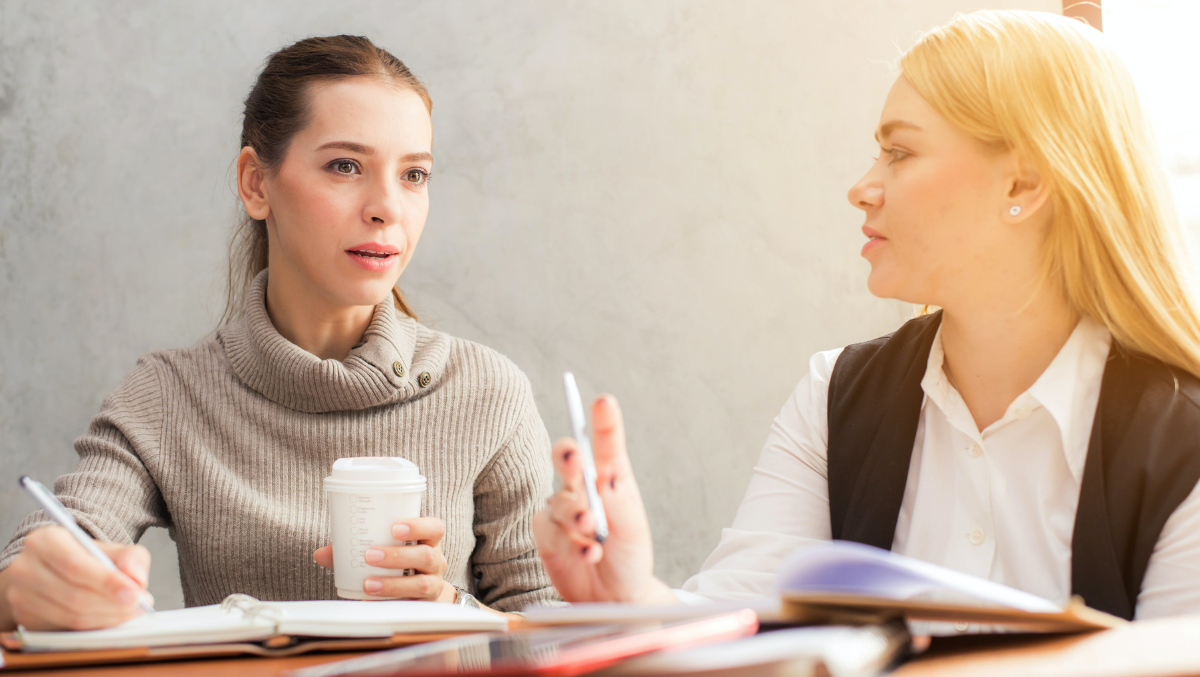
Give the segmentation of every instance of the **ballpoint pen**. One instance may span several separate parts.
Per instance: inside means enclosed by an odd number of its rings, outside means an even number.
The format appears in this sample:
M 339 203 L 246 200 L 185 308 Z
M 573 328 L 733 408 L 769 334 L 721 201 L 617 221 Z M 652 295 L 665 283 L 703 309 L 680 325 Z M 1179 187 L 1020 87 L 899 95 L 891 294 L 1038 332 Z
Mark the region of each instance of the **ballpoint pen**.
M 97 545 L 91 537 L 79 526 L 74 518 L 48 488 L 41 483 L 27 476 L 19 477 L 20 484 L 52 519 L 67 530 L 84 548 L 106 568 L 125 575 Z M 139 596 L 140 607 L 148 614 L 154 614 L 155 610 L 144 593 Z
M 581 399 L 574 376 L 571 372 L 565 372 L 563 378 L 568 411 L 574 436 L 580 453 L 584 483 L 590 511 L 595 523 L 595 540 L 601 544 L 608 537 L 608 525 L 605 510 L 596 486 L 597 474 L 590 440 L 585 433 L 586 421 Z

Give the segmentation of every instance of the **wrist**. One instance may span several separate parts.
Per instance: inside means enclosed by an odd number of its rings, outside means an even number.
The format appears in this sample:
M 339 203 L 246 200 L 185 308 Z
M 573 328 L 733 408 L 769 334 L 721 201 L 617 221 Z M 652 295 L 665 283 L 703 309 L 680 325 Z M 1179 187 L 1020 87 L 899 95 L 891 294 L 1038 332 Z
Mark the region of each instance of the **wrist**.
M 482 606 L 474 596 L 464 589 L 460 588 L 457 586 L 453 586 L 456 593 L 454 603 L 459 606 L 478 609 Z
M 16 630 L 17 625 L 8 598 L 7 592 L 10 585 L 10 567 L 0 570 L 0 631 L 6 632 Z
M 656 577 L 652 576 L 650 580 L 644 588 L 632 597 L 631 603 L 644 605 L 668 605 L 681 603 L 681 601 L 667 585 Z
M 443 587 L 437 598 L 437 601 L 442 603 L 455 604 L 458 600 L 458 589 L 450 583 L 443 580 Z

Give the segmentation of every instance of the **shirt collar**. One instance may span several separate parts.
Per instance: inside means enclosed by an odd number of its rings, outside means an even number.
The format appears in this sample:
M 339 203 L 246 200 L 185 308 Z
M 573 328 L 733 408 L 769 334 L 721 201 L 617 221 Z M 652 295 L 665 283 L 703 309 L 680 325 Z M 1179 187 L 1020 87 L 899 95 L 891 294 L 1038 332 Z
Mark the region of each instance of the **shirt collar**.
M 1077 482 L 1081 480 L 1103 373 L 1111 343 L 1111 335 L 1102 323 L 1085 316 L 1077 325 L 1059 352 L 1031 387 L 1012 402 L 1002 418 L 991 427 L 997 427 L 1025 417 L 1036 407 L 1043 406 L 1055 422 L 1060 432 L 1063 451 L 1070 471 Z M 980 437 L 959 394 L 950 383 L 944 372 L 944 353 L 939 326 L 931 349 L 922 383 L 926 403 L 932 401 L 956 426 L 972 437 Z
M 1069 468 L 1075 479 L 1081 481 L 1091 429 L 1111 340 L 1111 335 L 1102 323 L 1088 317 L 1083 317 L 1052 362 L 1026 393 L 1047 410 L 1058 425 Z

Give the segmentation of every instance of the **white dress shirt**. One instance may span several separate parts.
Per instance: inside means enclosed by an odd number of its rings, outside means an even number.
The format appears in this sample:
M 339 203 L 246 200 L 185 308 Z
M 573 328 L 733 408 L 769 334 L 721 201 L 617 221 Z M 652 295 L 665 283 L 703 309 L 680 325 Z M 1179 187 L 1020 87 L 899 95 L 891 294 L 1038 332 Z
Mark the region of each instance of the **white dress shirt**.
M 1103 325 L 1084 318 L 1036 383 L 1012 402 L 1002 418 L 980 432 L 959 393 L 945 377 L 940 329 L 935 338 L 922 382 L 924 397 L 904 496 L 891 550 L 994 581 L 1064 604 L 1071 595 L 1072 535 L 1090 434 L 1111 339 Z M 685 583 L 681 598 L 693 593 L 711 599 L 747 599 L 773 594 L 776 568 L 795 547 L 831 538 L 827 474 L 827 389 L 839 349 L 813 355 L 809 370 L 776 418 L 732 527 L 723 530 L 720 542 L 699 572 Z M 1194 489 L 1166 522 L 1152 554 L 1136 605 L 1136 619 L 1200 612 L 1200 494 Z

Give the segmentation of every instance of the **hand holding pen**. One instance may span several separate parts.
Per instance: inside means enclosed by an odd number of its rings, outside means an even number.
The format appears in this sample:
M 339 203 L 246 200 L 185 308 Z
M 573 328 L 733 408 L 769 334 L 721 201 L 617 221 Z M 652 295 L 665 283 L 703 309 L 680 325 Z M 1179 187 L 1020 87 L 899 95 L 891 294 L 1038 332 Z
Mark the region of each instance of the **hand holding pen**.
M 0 575 L 0 591 L 4 592 L 0 605 L 0 625 L 7 629 L 18 623 L 29 629 L 92 629 L 112 626 L 146 613 L 153 613 L 152 600 L 145 588 L 149 570 L 149 553 L 141 546 L 127 546 L 93 541 L 76 523 L 71 515 L 46 487 L 27 477 L 21 477 L 21 485 L 60 526 L 44 527 L 30 532 L 25 538 L 23 550 Z
M 570 602 L 611 601 L 646 603 L 678 603 L 673 593 L 653 575 L 653 548 L 649 526 L 639 489 L 626 451 L 624 427 L 620 409 L 614 397 L 605 395 L 596 399 L 591 408 L 592 420 L 591 446 L 594 460 L 595 482 L 585 480 L 585 459 L 576 438 L 564 438 L 555 443 L 552 452 L 555 469 L 562 479 L 562 486 L 548 501 L 548 507 L 534 517 L 534 533 L 545 568 L 562 596 Z M 596 512 L 590 508 L 588 485 L 592 487 L 606 517 L 607 533 L 597 527 Z

